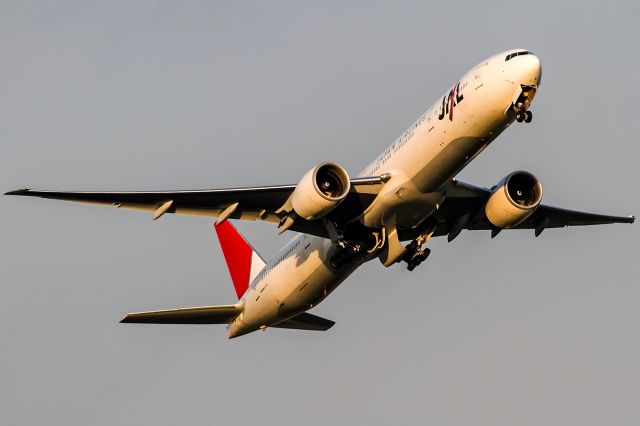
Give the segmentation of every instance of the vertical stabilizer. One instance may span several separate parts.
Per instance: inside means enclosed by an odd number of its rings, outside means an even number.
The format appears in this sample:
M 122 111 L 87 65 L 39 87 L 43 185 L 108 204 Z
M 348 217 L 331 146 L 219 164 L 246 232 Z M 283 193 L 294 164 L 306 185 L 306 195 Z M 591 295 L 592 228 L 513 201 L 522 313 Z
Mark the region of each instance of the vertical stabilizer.
M 239 300 L 246 291 L 249 285 L 260 272 L 266 264 L 257 252 L 245 239 L 227 219 L 222 222 L 214 226 L 233 282 Z

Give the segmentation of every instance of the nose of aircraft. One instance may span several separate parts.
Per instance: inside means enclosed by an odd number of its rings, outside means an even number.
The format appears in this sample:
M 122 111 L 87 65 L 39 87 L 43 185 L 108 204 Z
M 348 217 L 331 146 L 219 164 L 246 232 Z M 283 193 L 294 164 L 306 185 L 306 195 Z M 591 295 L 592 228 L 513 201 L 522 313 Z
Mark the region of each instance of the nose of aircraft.
M 540 84 L 541 76 L 541 63 L 538 57 L 531 53 L 517 55 L 505 63 L 509 79 L 517 84 L 525 86 L 537 86 Z

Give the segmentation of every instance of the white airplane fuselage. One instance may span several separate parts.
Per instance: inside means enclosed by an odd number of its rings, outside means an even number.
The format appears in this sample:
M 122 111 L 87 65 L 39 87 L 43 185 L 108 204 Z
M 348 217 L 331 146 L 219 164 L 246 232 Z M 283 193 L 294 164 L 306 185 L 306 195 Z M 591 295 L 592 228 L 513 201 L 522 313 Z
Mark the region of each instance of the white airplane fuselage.
M 514 106 L 522 101 L 523 87 L 529 90 L 524 109 L 528 107 L 540 83 L 541 69 L 539 58 L 530 53 L 510 56 L 523 50 L 519 49 L 498 54 L 483 61 L 468 72 L 359 175 L 374 176 L 388 173 L 391 177 L 374 201 L 359 219 L 365 226 L 382 227 L 391 222 L 405 228 L 413 228 L 419 225 L 438 208 L 450 181 L 495 138 L 515 120 Z M 307 310 L 319 303 L 365 261 L 355 261 L 335 270 L 328 261 L 333 242 L 329 239 L 308 235 L 300 235 L 287 244 L 265 267 L 252 282 L 240 301 L 244 311 L 229 325 L 229 337 L 234 337 L 276 324 Z

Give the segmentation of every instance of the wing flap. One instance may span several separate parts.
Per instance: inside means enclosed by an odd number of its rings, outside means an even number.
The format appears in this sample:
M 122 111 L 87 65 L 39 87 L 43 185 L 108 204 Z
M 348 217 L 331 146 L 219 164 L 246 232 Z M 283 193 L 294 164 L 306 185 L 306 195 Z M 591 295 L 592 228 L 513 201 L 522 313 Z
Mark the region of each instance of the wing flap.
M 233 321 L 234 318 L 242 312 L 242 307 L 239 305 L 220 305 L 216 306 L 210 306 L 183 308 L 176 309 L 131 313 L 125 316 L 120 322 L 123 323 L 142 323 L 165 324 L 227 324 Z

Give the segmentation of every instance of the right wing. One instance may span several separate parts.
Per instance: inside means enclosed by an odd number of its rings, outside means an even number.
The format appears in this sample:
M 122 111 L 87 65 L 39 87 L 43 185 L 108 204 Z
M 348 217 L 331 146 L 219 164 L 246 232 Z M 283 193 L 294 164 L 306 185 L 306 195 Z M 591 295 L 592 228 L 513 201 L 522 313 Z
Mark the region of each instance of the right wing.
M 125 316 L 120 322 L 123 323 L 143 323 L 166 324 L 228 324 L 232 322 L 234 318 L 242 312 L 241 306 L 237 305 L 219 305 L 217 306 L 207 306 L 143 312 L 131 313 Z
M 439 210 L 434 214 L 437 224 L 433 236 L 441 236 L 448 235 L 450 242 L 463 230 L 491 230 L 497 232 L 487 218 L 484 212 L 484 206 L 493 192 L 489 189 L 480 187 L 459 181 L 453 180 L 447 192 L 446 198 Z M 532 229 L 537 237 L 546 228 L 560 228 L 570 226 L 576 226 L 597 225 L 615 223 L 634 223 L 635 216 L 616 216 L 576 211 L 542 204 L 534 212 L 530 217 L 511 229 Z M 415 237 L 416 230 L 402 231 L 401 238 L 406 241 Z
M 9 192 L 4 195 L 28 196 L 93 204 L 112 205 L 116 207 L 154 212 L 154 220 L 166 213 L 217 217 L 227 210 L 232 212 L 227 216 L 232 219 L 253 220 L 263 220 L 279 223 L 286 214 L 279 212 L 297 185 L 281 185 L 276 186 L 199 190 L 136 192 L 70 192 L 24 189 Z M 375 198 L 383 184 L 383 180 L 379 177 L 351 178 L 351 190 L 344 201 L 326 217 L 333 220 L 349 220 L 363 212 Z M 325 226 L 319 221 L 308 221 L 298 217 L 290 230 L 328 238 Z

